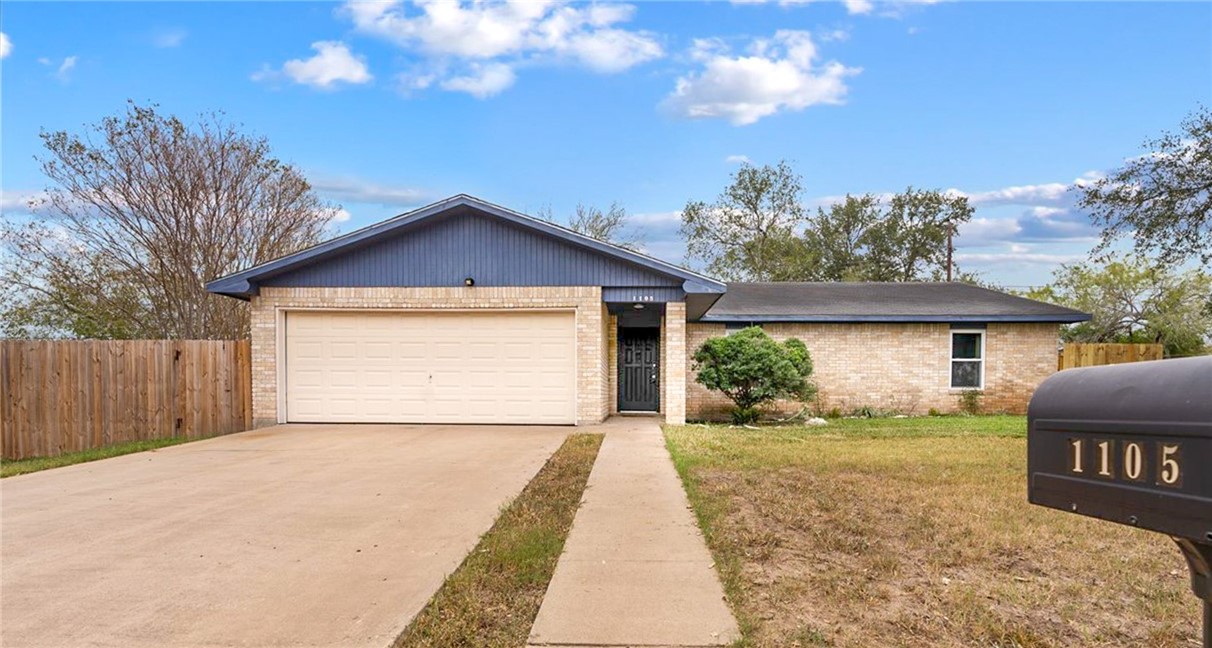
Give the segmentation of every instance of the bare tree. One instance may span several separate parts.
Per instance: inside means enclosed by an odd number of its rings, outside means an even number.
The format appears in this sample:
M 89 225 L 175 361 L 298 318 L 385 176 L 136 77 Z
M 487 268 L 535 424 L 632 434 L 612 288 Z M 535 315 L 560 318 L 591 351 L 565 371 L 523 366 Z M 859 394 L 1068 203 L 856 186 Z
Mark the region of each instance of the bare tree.
M 578 203 L 572 216 L 569 220 L 567 227 L 578 233 L 597 240 L 635 251 L 642 248 L 643 232 L 630 226 L 630 219 L 625 208 L 617 202 L 612 202 L 608 210 L 604 212 L 599 208 Z M 537 216 L 542 219 L 554 223 L 558 222 L 550 208 L 545 208 L 538 211 Z
M 7 335 L 201 339 L 239 338 L 248 335 L 248 309 L 244 303 L 206 293 L 205 282 L 317 243 L 337 208 L 321 201 L 296 169 L 273 158 L 266 139 L 243 134 L 219 113 L 205 115 L 192 125 L 130 102 L 124 114 L 104 118 L 81 135 L 61 131 L 41 133 L 47 155 L 38 159 L 52 185 L 43 201 L 31 205 L 32 219 L 7 219 L 0 231 L 5 247 L 2 276 L 16 291 L 6 295 L 3 305 Z
M 632 250 L 640 249 L 641 232 L 629 226 L 628 215 L 625 209 L 616 202 L 612 202 L 608 210 L 604 212 L 596 207 L 578 204 L 569 226 L 575 231 L 594 239 Z

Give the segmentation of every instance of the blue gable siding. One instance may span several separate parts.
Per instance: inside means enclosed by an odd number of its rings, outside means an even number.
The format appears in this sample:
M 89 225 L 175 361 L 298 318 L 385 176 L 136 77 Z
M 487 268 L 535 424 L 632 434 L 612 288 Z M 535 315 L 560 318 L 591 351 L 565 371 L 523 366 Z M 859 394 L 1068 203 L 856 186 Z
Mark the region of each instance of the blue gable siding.
M 592 285 L 608 287 L 681 287 L 684 279 L 657 272 L 652 269 L 566 242 L 468 208 L 450 211 L 362 245 L 348 247 L 299 267 L 256 280 L 259 285 L 286 287 L 380 287 L 403 286 L 461 286 L 468 276 L 481 286 L 531 286 Z

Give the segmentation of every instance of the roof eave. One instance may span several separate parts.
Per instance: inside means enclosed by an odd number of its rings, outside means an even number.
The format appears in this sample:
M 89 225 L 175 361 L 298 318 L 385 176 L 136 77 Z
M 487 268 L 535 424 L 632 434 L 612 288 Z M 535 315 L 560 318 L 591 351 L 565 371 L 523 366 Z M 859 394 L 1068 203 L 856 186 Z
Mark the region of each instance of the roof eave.
M 703 323 L 777 322 L 782 323 L 990 323 L 1073 323 L 1091 320 L 1091 316 L 1083 313 L 1044 315 L 1009 314 L 991 315 L 861 315 L 835 314 L 808 315 L 754 314 L 719 314 L 713 315 L 709 313 L 698 320 Z

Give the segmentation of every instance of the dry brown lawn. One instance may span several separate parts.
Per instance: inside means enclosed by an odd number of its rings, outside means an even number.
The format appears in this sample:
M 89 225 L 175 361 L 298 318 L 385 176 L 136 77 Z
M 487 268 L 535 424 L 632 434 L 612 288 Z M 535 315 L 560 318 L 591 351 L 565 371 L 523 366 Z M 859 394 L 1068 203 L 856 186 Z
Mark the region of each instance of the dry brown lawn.
M 666 428 L 668 443 L 715 557 L 748 646 L 1148 646 L 1197 646 L 1198 602 L 1190 592 L 1185 564 L 1173 543 L 1164 536 L 1030 505 L 1025 498 L 1025 419 L 1019 417 L 835 420 L 827 427 L 746 429 L 694 425 Z

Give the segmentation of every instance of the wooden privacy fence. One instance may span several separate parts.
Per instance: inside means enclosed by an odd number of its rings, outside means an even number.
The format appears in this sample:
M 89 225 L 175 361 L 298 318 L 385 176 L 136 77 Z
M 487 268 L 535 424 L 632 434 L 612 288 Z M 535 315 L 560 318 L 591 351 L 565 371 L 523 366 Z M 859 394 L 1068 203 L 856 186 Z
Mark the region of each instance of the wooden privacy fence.
M 159 340 L 109 341 L 52 341 L 0 340 L 0 450 L 5 459 L 49 456 L 130 441 L 181 437 L 192 438 L 242 431 L 251 428 L 251 382 L 249 341 L 175 341 Z
M 1058 370 L 1080 367 L 1096 366 L 1163 359 L 1164 346 L 1159 344 L 1104 343 L 1066 343 L 1058 358 Z

